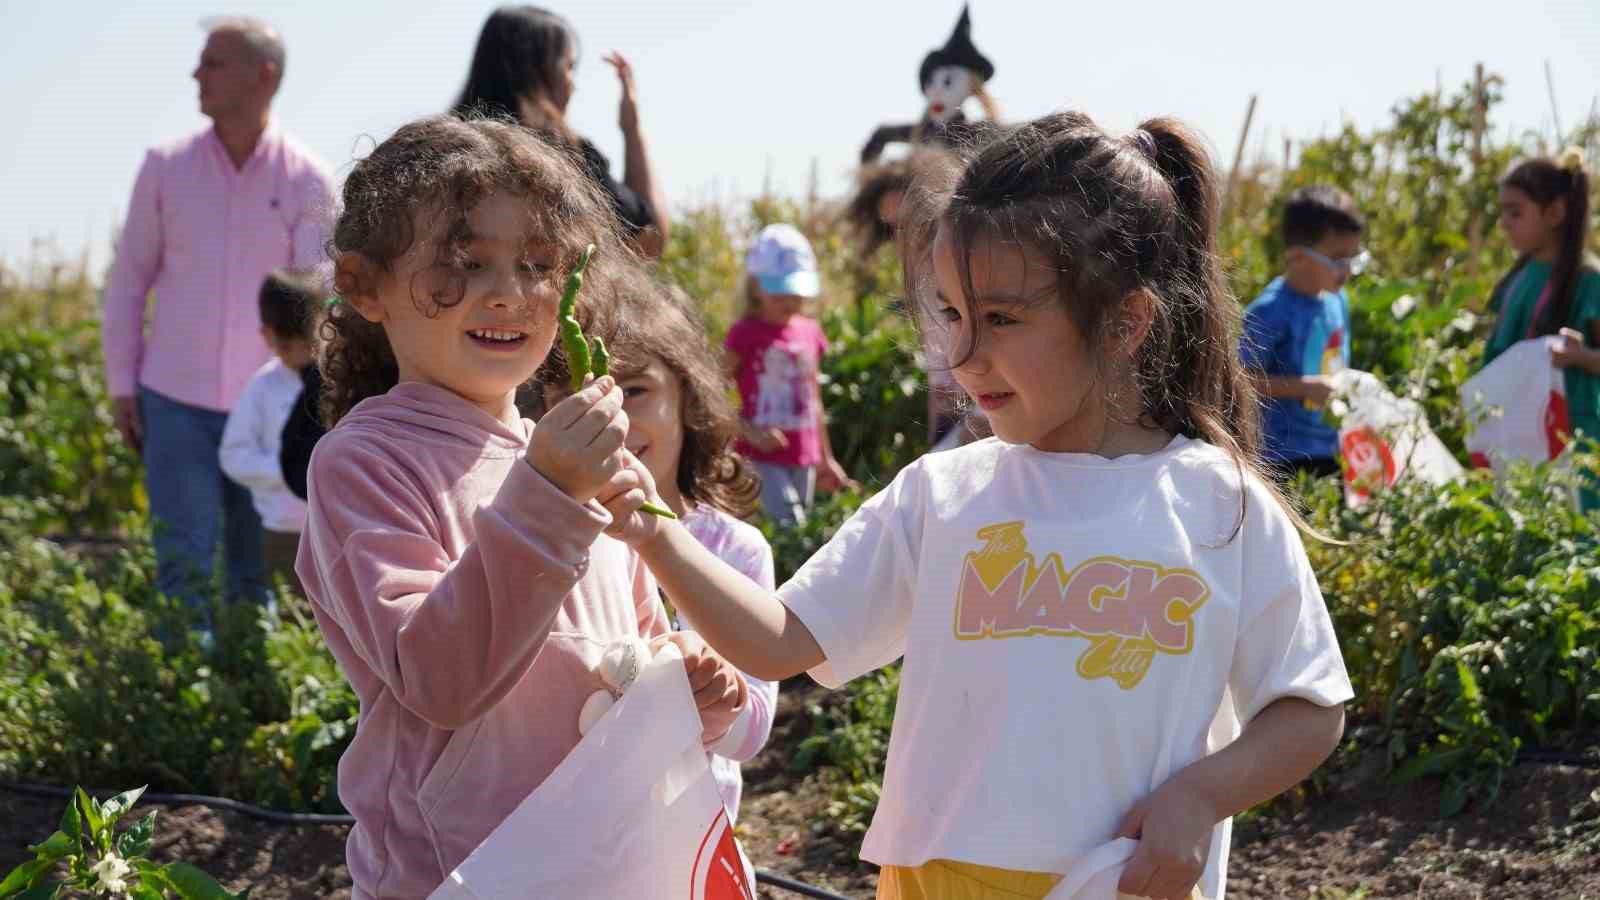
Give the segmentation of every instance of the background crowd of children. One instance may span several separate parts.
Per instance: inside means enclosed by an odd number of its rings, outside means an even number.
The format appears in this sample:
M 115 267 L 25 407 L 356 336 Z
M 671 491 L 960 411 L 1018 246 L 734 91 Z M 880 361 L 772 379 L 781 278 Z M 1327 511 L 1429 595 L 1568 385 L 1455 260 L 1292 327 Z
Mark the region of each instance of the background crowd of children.
M 816 491 L 855 487 L 831 450 L 819 371 L 829 343 L 807 307 L 827 291 L 807 237 L 786 223 L 747 236 L 747 310 L 714 347 L 695 309 L 667 290 L 649 265 L 668 227 L 632 109 L 627 178 L 614 182 L 602 157 L 562 125 L 576 42 L 542 11 L 507 11 L 490 20 L 456 113 L 406 124 L 350 169 L 331 230 L 332 285 L 303 268 L 273 270 L 258 288 L 259 339 L 273 356 L 248 379 L 211 446 L 231 486 L 249 490 L 259 528 L 229 527 L 229 545 L 308 598 L 331 650 L 361 699 L 361 725 L 340 767 L 339 797 L 357 820 L 348 849 L 357 897 L 425 897 L 579 742 L 578 715 L 605 647 L 622 638 L 680 646 L 724 802 L 737 815 L 740 769 L 768 740 L 780 680 L 804 672 L 831 686 L 906 659 L 882 799 L 862 854 L 883 867 L 880 897 L 1041 896 L 1060 890 L 1175 897 L 1222 892 L 1230 816 L 1288 789 L 1318 766 L 1339 740 L 1350 684 L 1282 480 L 1341 474 L 1337 430 L 1323 414 L 1355 341 L 1345 283 L 1364 266 L 1362 211 L 1331 185 L 1297 190 L 1282 211 L 1283 273 L 1244 308 L 1227 292 L 1215 250 L 1217 179 L 1199 138 L 1179 122 L 1156 118 L 1118 137 L 1076 112 L 975 132 L 970 142 L 934 154 L 878 213 L 897 241 L 930 375 L 961 403 L 929 409 L 944 434 L 971 408 L 996 436 L 922 458 L 881 489 L 789 583 L 775 585 L 772 551 L 753 521 L 759 511 L 781 528 L 803 523 Z M 1489 302 L 1499 318 L 1484 363 L 1526 337 L 1556 336 L 1551 364 L 1564 370 L 1574 431 L 1600 435 L 1600 273 L 1586 258 L 1589 183 L 1579 157 L 1522 161 L 1501 182 L 1502 228 L 1521 257 Z M 556 337 L 555 297 L 586 244 L 598 247 L 578 316 L 611 349 L 611 374 L 574 386 Z M 552 63 L 526 86 L 496 73 L 497 40 L 525 25 Z M 145 420 L 169 399 L 142 383 Z M 643 502 L 665 505 L 681 523 L 641 514 Z M 160 446 L 144 445 L 153 474 L 165 463 Z

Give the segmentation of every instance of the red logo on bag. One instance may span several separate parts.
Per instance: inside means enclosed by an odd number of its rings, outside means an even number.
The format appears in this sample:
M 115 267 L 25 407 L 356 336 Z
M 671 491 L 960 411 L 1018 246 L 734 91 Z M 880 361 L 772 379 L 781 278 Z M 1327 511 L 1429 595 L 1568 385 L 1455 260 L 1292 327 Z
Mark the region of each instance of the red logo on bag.
M 1396 480 L 1397 470 L 1391 451 L 1378 434 L 1368 426 L 1347 432 L 1341 440 L 1341 451 L 1348 464 L 1345 470 L 1345 478 L 1353 493 L 1362 500 L 1369 497 L 1372 488 L 1389 486 Z
M 747 878 L 743 860 L 738 850 L 732 829 L 725 810 L 719 810 L 701 843 L 691 875 L 690 897 L 694 900 L 755 900 L 755 893 Z
M 1545 413 L 1544 423 L 1550 460 L 1560 455 L 1566 447 L 1571 430 L 1567 401 L 1564 393 L 1552 389 Z

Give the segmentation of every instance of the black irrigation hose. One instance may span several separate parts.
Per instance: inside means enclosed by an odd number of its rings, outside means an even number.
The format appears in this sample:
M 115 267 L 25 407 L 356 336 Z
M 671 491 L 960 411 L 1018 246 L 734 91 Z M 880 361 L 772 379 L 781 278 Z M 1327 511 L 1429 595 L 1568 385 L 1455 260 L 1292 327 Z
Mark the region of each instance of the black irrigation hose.
M 225 798 L 202 795 L 146 792 L 139 801 L 167 805 L 196 804 L 234 812 L 275 823 L 295 825 L 354 825 L 354 818 L 348 815 L 332 814 L 296 813 L 277 811 Z M 56 786 L 11 782 L 0 782 L 0 787 L 26 795 L 66 798 L 72 795 L 71 789 Z M 113 797 L 118 791 L 91 791 L 91 795 Z
M 1536 749 L 1520 750 L 1517 756 L 1517 764 L 1549 765 L 1556 766 L 1569 766 L 1596 770 L 1600 770 L 1600 756 L 1578 752 Z
M 767 871 L 757 869 L 756 874 L 756 882 L 772 887 L 776 887 L 794 893 L 819 900 L 849 900 L 840 895 L 796 881 L 791 880 Z
M 140 802 L 169 805 L 195 804 L 233 812 L 278 824 L 301 825 L 354 825 L 354 818 L 348 815 L 282 812 L 226 798 L 204 795 L 148 792 L 140 796 Z M 843 896 L 759 869 L 756 872 L 756 882 L 818 900 L 850 900 Z M 57 786 L 7 781 L 0 781 L 0 789 L 31 796 L 58 798 L 72 797 L 72 789 Z M 119 791 L 93 791 L 89 794 L 108 797 L 116 795 Z

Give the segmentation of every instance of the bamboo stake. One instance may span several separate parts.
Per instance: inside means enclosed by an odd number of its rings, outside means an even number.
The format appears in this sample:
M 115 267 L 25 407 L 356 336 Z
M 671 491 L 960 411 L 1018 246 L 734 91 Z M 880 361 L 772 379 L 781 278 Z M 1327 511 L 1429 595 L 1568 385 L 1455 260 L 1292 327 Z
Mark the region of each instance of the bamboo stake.
M 1556 97 L 1552 68 L 1548 57 L 1544 64 L 1548 89 L 1556 135 L 1555 147 L 1558 154 L 1564 142 L 1564 131 L 1562 127 Z
M 1471 159 L 1473 166 L 1473 176 L 1476 180 L 1483 163 L 1483 142 L 1486 125 L 1487 102 L 1483 62 L 1477 62 L 1474 71 L 1472 139 Z M 1470 254 L 1467 267 L 1469 275 L 1475 276 L 1478 272 L 1482 246 L 1482 206 L 1475 203 L 1469 224 L 1469 238 Z
M 1238 178 L 1241 165 L 1258 100 L 1257 95 L 1251 94 L 1248 104 L 1244 124 L 1237 144 L 1232 169 L 1231 167 L 1224 191 L 1222 202 L 1222 215 L 1219 219 L 1226 220 Z

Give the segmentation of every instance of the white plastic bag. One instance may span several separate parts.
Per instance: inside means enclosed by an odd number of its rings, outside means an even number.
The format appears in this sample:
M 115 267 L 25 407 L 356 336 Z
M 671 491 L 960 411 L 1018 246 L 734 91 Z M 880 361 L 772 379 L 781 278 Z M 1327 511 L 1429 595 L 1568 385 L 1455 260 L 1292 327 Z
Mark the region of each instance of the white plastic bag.
M 1344 459 L 1346 503 L 1354 508 L 1363 505 L 1376 491 L 1394 485 L 1401 477 L 1411 477 L 1439 486 L 1462 475 L 1461 465 L 1432 431 L 1422 407 L 1414 400 L 1398 398 L 1376 377 L 1364 371 L 1347 369 L 1333 375 L 1335 397 L 1343 411 L 1339 431 L 1340 452 Z
M 430 900 L 520 900 L 531 897 L 570 898 L 658 898 L 662 900 L 755 900 L 746 861 L 739 849 L 701 743 L 701 723 L 678 649 L 669 644 L 661 649 L 551 775 L 430 895 Z
M 1463 407 L 1474 426 L 1465 440 L 1475 466 L 1501 471 L 1517 460 L 1539 465 L 1561 456 L 1571 432 L 1563 373 L 1551 363 L 1551 352 L 1560 340 L 1551 336 L 1521 341 L 1511 346 L 1491 363 L 1461 386 L 1460 393 Z

